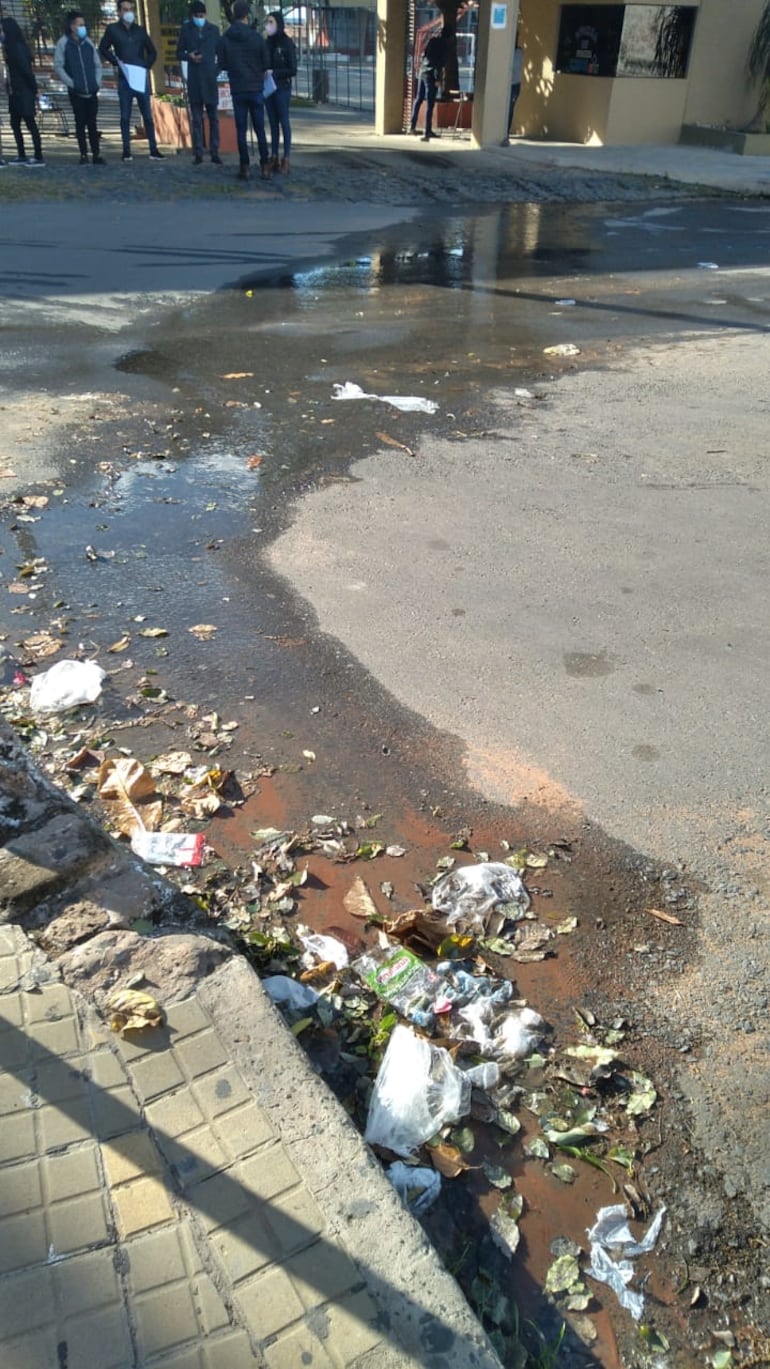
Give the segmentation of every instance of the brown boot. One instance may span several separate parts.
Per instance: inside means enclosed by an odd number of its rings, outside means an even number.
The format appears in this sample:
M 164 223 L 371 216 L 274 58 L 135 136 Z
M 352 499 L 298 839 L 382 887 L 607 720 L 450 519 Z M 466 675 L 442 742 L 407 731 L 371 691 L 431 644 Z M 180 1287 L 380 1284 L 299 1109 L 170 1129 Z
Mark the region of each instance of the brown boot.
M 270 163 L 270 167 L 273 173 L 278 173 L 281 169 L 281 165 L 279 157 L 276 155 L 271 158 Z
M 280 166 L 280 170 L 282 174 L 286 175 L 290 175 L 290 161 L 288 157 L 284 156 L 281 161 Z
M 241 164 L 236 178 L 243 181 L 248 181 L 250 178 L 249 164 Z
M 271 179 L 271 172 L 270 161 L 261 164 L 261 178 L 267 180 Z

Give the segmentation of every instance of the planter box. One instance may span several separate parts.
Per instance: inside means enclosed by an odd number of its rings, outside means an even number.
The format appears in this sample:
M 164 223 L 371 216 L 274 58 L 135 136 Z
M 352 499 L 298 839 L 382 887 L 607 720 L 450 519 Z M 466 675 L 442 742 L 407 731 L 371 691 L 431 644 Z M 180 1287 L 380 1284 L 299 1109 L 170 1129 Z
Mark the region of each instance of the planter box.
M 177 105 L 152 97 L 151 105 L 157 140 L 162 145 L 184 149 L 192 149 L 192 142 L 189 117 L 186 107 Z M 232 112 L 219 110 L 220 138 L 220 152 L 225 153 L 237 153 L 237 144 L 234 120 Z M 208 120 L 204 115 L 204 134 L 208 135 Z
M 770 133 L 748 133 L 737 130 L 726 130 L 714 129 L 697 125 L 682 125 L 679 141 L 680 145 L 708 147 L 731 151 L 745 156 L 770 155 Z
M 445 101 L 437 100 L 434 107 L 433 118 L 433 129 L 471 129 L 473 101 L 469 99 L 461 102 L 449 100 Z M 417 126 L 424 131 L 426 107 L 424 102 L 418 115 Z

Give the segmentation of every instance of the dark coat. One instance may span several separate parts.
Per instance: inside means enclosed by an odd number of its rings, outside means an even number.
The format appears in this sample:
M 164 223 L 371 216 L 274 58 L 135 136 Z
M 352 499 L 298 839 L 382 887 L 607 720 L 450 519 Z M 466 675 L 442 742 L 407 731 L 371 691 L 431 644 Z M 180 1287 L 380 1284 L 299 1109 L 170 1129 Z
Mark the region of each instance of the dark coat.
M 280 16 L 275 15 L 279 30 L 266 38 L 270 61 L 270 65 L 277 88 L 289 88 L 293 79 L 297 73 L 297 58 L 296 47 L 292 39 L 286 35 Z
M 263 91 L 265 72 L 270 69 L 270 60 L 266 42 L 256 31 L 242 22 L 235 22 L 220 38 L 217 51 L 219 66 L 228 72 L 231 91 L 234 96 L 258 94 Z
M 434 35 L 427 43 L 419 68 L 419 75 L 424 78 L 438 80 L 446 62 L 446 42 L 440 35 Z
M 98 50 L 101 57 L 115 66 L 120 61 L 127 65 L 132 65 L 149 69 L 153 66 L 157 58 L 157 51 L 147 31 L 141 26 L 135 23 L 128 27 L 120 21 L 108 25 L 100 42 Z M 121 72 L 120 79 L 125 79 Z
M 32 64 L 30 51 L 16 22 L 11 19 L 3 19 L 5 38 L 3 50 L 6 69 L 6 80 L 10 116 L 29 121 L 35 119 L 35 104 L 38 88 Z
M 217 49 L 220 38 L 219 28 L 207 21 L 202 28 L 198 28 L 191 19 L 181 26 L 177 47 L 177 60 L 188 62 L 187 75 L 187 89 L 190 104 L 218 105 L 217 67 Z M 189 60 L 193 53 L 202 53 L 202 59 L 199 63 Z

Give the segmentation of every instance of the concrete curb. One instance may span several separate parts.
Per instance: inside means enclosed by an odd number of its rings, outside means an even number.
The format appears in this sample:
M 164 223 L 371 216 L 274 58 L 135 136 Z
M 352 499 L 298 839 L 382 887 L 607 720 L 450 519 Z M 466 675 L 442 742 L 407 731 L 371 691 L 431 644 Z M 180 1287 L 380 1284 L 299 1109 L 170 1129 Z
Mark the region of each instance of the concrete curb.
M 416 1220 L 406 1211 L 383 1171 L 338 1102 L 318 1077 L 245 960 L 233 959 L 200 984 L 197 993 L 258 1103 L 267 1114 L 294 1163 L 325 1214 L 332 1232 L 344 1242 L 381 1311 L 384 1327 L 394 1333 L 416 1365 L 437 1368 L 452 1365 L 491 1369 L 501 1364 L 452 1276 L 448 1273 Z M 391 1349 L 376 1359 L 377 1369 L 389 1369 L 406 1362 Z

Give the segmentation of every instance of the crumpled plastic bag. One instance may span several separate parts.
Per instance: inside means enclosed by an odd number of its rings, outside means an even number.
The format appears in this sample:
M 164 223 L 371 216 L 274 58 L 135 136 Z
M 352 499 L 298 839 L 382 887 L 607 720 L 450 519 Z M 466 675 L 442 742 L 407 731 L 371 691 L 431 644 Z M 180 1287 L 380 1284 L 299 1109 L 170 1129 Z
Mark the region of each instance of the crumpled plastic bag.
M 314 933 L 299 933 L 299 939 L 309 952 L 321 962 L 331 963 L 338 969 L 343 969 L 348 965 L 349 955 L 346 946 L 337 938 L 332 936 Z
M 57 662 L 47 670 L 33 678 L 30 691 L 30 706 L 35 713 L 57 713 L 82 705 L 94 702 L 100 695 L 103 681 L 107 673 L 93 661 L 78 661 L 65 659 Z
M 485 927 L 485 916 L 496 904 L 517 903 L 525 912 L 532 902 L 520 875 L 511 867 L 501 862 L 484 862 L 474 865 L 467 865 L 452 870 L 432 887 L 432 907 L 446 916 L 447 924 L 453 927 L 460 919 L 484 931 Z
M 462 1030 L 462 1035 L 476 1042 L 484 1055 L 502 1058 L 522 1059 L 531 1053 L 541 1038 L 546 1025 L 540 1014 L 529 1008 L 510 1009 L 501 1017 L 499 1008 L 491 998 L 478 998 L 459 1009 L 458 1015 L 467 1030 Z
M 615 1293 L 621 1306 L 628 1310 L 635 1320 L 640 1320 L 644 1310 L 644 1298 L 642 1294 L 627 1287 L 635 1272 L 631 1259 L 652 1251 L 658 1239 L 666 1209 L 662 1206 L 655 1215 L 641 1240 L 636 1241 L 629 1228 L 627 1211 L 623 1204 L 616 1204 L 600 1209 L 593 1227 L 588 1232 L 591 1262 L 586 1272 L 593 1278 L 608 1285 Z M 613 1258 L 612 1251 L 617 1252 L 619 1258 Z
M 315 1005 L 319 996 L 316 990 L 307 984 L 303 984 L 287 976 L 275 975 L 262 980 L 262 985 L 270 998 L 276 1005 L 296 1010 L 303 1010 Z
M 343 384 L 335 383 L 333 399 L 342 401 L 355 400 L 369 400 L 378 401 L 389 404 L 403 412 L 421 412 L 432 414 L 437 411 L 438 405 L 433 401 L 418 396 L 395 396 L 389 395 L 381 396 L 365 392 L 361 387 L 354 383 L 348 381 Z
M 436 1170 L 421 1166 L 410 1166 L 402 1161 L 395 1161 L 384 1171 L 406 1206 L 413 1215 L 419 1216 L 428 1211 L 440 1194 L 441 1186 L 441 1174 Z
M 411 1157 L 421 1144 L 437 1133 L 445 1124 L 455 1122 L 469 1112 L 471 1103 L 471 1081 L 454 1064 L 448 1052 L 415 1035 L 409 1028 L 398 1024 L 392 1033 L 374 1084 L 365 1133 L 365 1140 L 407 1158 Z

